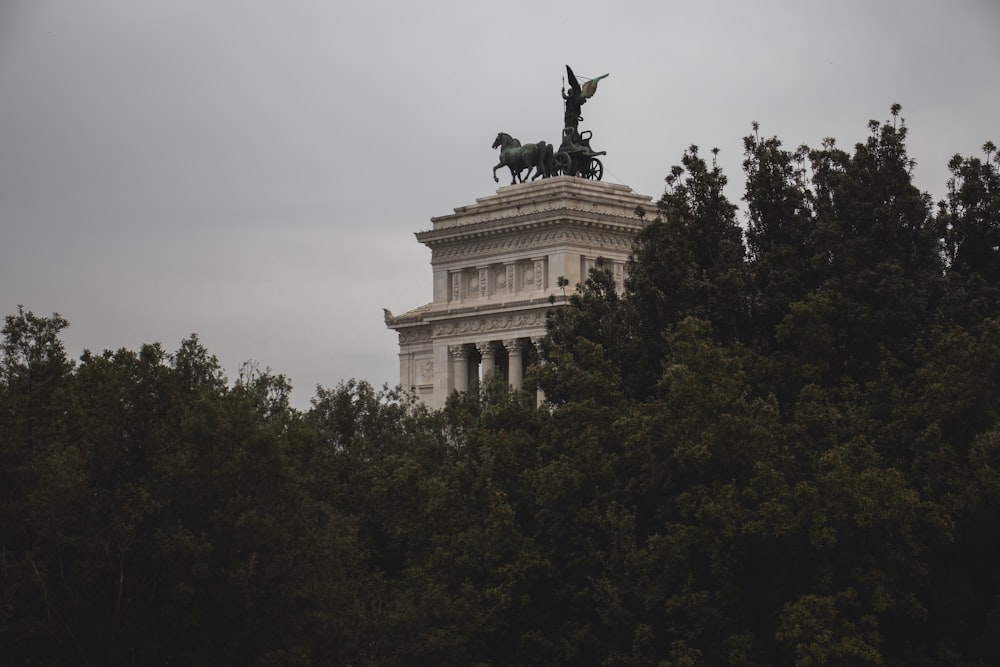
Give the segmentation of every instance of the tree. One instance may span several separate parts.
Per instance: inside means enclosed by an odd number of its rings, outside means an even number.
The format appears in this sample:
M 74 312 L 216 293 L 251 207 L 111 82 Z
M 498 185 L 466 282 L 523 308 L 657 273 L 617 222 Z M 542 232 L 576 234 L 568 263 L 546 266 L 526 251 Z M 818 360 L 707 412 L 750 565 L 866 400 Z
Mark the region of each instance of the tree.
M 39 317 L 19 306 L 17 314 L 6 317 L 0 347 L 0 639 L 9 640 L 14 653 L 30 645 L 32 637 L 16 632 L 22 613 L 33 619 L 53 617 L 45 577 L 45 565 L 38 556 L 46 547 L 46 525 L 35 515 L 33 493 L 49 476 L 38 464 L 39 459 L 50 458 L 50 449 L 57 447 L 57 432 L 54 422 L 59 413 L 60 396 L 70 378 L 72 363 L 67 360 L 59 334 L 69 324 L 62 316 Z M 71 487 L 73 472 L 63 474 L 57 466 L 51 471 L 59 484 Z M 48 625 L 38 623 L 37 631 L 46 641 L 55 638 Z M 71 452 L 65 462 L 69 469 L 75 458 Z
M 719 340 L 729 342 L 738 340 L 746 334 L 747 306 L 745 251 L 734 205 L 723 194 L 728 181 L 714 160 L 711 168 L 699 154 L 697 146 L 692 146 L 684 153 L 680 166 L 675 166 L 667 178 L 667 189 L 658 204 L 658 218 L 643 229 L 636 240 L 626 288 L 626 301 L 629 312 L 630 335 L 624 347 L 629 350 L 629 364 L 624 374 L 628 394 L 639 397 L 652 396 L 664 362 L 664 337 L 687 317 L 695 317 L 710 323 L 713 335 Z
M 801 300 L 802 306 L 781 324 L 780 337 L 804 339 L 793 332 L 802 323 L 813 328 L 818 321 L 827 324 L 832 345 L 820 358 L 829 371 L 824 382 L 850 381 L 864 383 L 876 377 L 881 363 L 901 358 L 911 361 L 921 334 L 934 324 L 942 272 L 936 228 L 930 217 L 929 197 L 912 185 L 911 164 L 905 147 L 906 123 L 897 123 L 898 106 L 893 108 L 894 121 L 869 121 L 870 137 L 863 143 L 856 144 L 853 156 L 841 151 L 829 140 L 822 149 L 811 151 L 816 220 L 828 245 L 827 275 L 818 288 Z
M 1000 585 L 987 565 L 1000 556 L 987 522 L 996 520 L 995 376 L 999 358 L 987 289 L 991 253 L 961 249 L 966 237 L 986 238 L 996 215 L 991 206 L 994 171 L 974 162 L 955 161 L 951 201 L 932 216 L 928 197 L 914 187 L 905 142 L 907 129 L 894 105 L 890 121 L 869 123 L 870 136 L 848 153 L 829 138 L 820 149 L 783 150 L 778 139 L 746 138 L 748 261 L 744 257 L 738 225 L 721 198 L 722 177 L 690 152 L 672 173 L 661 207 L 664 215 L 639 236 L 631 278 L 622 296 L 599 289 L 600 276 L 585 285 L 563 315 L 553 318 L 541 386 L 557 398 L 540 452 L 559 452 L 539 462 L 539 540 L 548 561 L 560 564 L 558 616 L 577 620 L 552 629 L 553 635 L 586 647 L 585 654 L 604 664 L 989 664 L 998 653 L 992 635 Z
M 749 271 L 752 279 L 754 336 L 758 345 L 773 347 L 776 327 L 789 314 L 791 306 L 819 287 L 828 276 L 826 270 L 828 244 L 815 218 L 813 193 L 810 188 L 806 168 L 808 149 L 804 145 L 793 152 L 785 150 L 776 137 L 761 139 L 757 132 L 759 125 L 754 123 L 754 134 L 744 138 L 745 154 L 746 193 L 744 197 L 748 207 L 747 240 L 750 259 Z
M 983 147 L 986 159 L 954 156 L 948 164 L 952 174 L 947 186 L 947 198 L 938 204 L 937 221 L 944 235 L 950 289 L 949 314 L 952 319 L 967 326 L 975 325 L 981 318 L 1000 316 L 1000 214 L 1000 174 L 997 167 L 1000 162 L 1000 155 L 992 142 L 986 142 Z

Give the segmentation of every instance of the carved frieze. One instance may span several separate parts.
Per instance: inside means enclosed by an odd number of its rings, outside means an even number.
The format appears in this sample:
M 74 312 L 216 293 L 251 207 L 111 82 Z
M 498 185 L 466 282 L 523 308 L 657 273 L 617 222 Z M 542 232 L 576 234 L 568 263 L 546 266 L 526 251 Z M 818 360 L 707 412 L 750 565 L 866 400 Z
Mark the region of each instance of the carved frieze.
M 471 318 L 436 324 L 433 330 L 434 337 L 477 333 L 543 326 L 545 325 L 545 312 L 533 312 L 516 315 L 500 315 L 489 317 Z
M 432 329 L 428 326 L 422 326 L 418 328 L 398 329 L 399 343 L 406 344 L 431 341 Z

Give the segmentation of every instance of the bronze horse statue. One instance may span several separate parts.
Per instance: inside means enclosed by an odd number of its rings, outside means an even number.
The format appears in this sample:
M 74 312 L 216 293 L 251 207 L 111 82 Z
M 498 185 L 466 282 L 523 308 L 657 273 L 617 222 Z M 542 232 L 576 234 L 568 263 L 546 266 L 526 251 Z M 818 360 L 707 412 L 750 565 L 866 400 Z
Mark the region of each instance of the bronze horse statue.
M 520 141 L 503 132 L 499 132 L 493 144 L 493 149 L 500 147 L 500 161 L 493 169 L 494 182 L 500 182 L 495 171 L 504 166 L 509 167 L 512 177 L 512 185 L 519 182 L 523 183 L 534 168 L 535 173 L 531 180 L 541 177 L 549 177 L 551 174 L 554 150 L 553 146 L 543 141 L 533 144 L 521 145 Z M 522 178 L 521 173 L 525 168 L 529 171 Z

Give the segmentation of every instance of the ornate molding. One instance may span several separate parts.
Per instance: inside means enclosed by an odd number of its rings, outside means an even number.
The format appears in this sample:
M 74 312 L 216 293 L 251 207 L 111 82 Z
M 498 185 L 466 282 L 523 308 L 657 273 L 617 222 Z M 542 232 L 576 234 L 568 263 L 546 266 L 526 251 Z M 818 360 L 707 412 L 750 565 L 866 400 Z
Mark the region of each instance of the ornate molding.
M 400 345 L 406 344 L 431 341 L 432 335 L 432 329 L 428 326 L 417 327 L 397 330 L 399 338 Z
M 488 268 L 483 267 L 478 270 L 478 294 L 480 298 L 484 298 L 488 296 Z
M 429 244 L 432 249 L 433 261 L 470 257 L 488 256 L 498 253 L 527 249 L 557 242 L 568 244 L 575 243 L 603 249 L 623 251 L 627 253 L 632 250 L 635 231 L 610 232 L 578 229 L 559 229 L 539 233 L 510 235 L 488 240 L 444 242 Z
M 519 356 L 522 352 L 522 346 L 521 339 L 517 338 L 512 338 L 510 339 L 505 339 L 501 342 L 510 356 Z
M 511 330 L 515 329 L 544 326 L 546 320 L 544 311 L 514 315 L 501 315 L 478 318 L 471 318 L 436 324 L 433 329 L 433 337 L 447 336 Z

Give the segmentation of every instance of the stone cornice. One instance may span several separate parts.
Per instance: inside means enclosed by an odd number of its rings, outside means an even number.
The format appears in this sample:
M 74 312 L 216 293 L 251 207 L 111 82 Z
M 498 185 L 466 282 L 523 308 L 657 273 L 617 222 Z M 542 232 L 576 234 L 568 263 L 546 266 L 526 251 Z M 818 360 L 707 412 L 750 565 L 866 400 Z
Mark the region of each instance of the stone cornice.
M 507 218 L 536 210 L 559 208 L 575 210 L 603 209 L 608 212 L 616 212 L 632 218 L 636 206 L 642 206 L 648 215 L 655 212 L 655 206 L 651 201 L 651 197 L 635 193 L 628 186 L 565 176 L 546 179 L 499 188 L 494 195 L 477 198 L 476 204 L 455 208 L 453 214 L 439 216 L 431 218 L 434 231 L 499 217 Z
M 625 229 L 611 225 L 603 225 L 583 228 L 572 225 L 560 225 L 544 228 L 536 225 L 531 228 L 522 228 L 517 234 L 508 229 L 506 234 L 489 237 L 479 234 L 468 234 L 458 239 L 454 237 L 439 244 L 426 243 L 432 248 L 432 264 L 463 258 L 486 256 L 527 248 L 534 249 L 543 249 L 555 246 L 581 246 L 619 251 L 626 254 L 631 251 L 636 233 L 642 226 L 637 220 L 636 224 Z
M 634 193 L 628 186 L 595 182 L 573 177 L 557 177 L 529 183 L 503 187 L 497 190 L 497 194 L 477 199 L 477 204 L 454 209 L 454 214 L 432 218 L 433 229 L 416 233 L 417 240 L 431 247 L 485 237 L 522 234 L 529 229 L 556 226 L 583 227 L 634 235 L 645 223 L 644 217 L 651 216 L 655 209 L 650 197 Z M 642 209 L 647 216 L 636 216 L 636 208 Z
M 565 205 L 561 200 L 513 212 L 508 209 L 504 210 L 505 215 L 479 216 L 473 221 L 465 221 L 461 224 L 435 228 L 415 233 L 421 242 L 469 234 L 488 235 L 525 226 L 536 226 L 561 222 L 574 222 L 580 224 L 590 224 L 633 227 L 643 225 L 645 220 L 635 215 L 635 209 L 623 210 L 620 206 L 612 210 L 598 210 Z
M 544 320 L 544 313 L 554 305 L 562 305 L 568 301 L 568 296 L 557 295 L 490 303 L 439 309 L 424 307 L 399 316 L 393 316 L 387 312 L 385 317 L 386 327 L 402 332 L 405 329 L 414 329 L 431 325 L 436 327 L 446 322 L 477 319 L 488 319 L 500 317 L 509 318 L 518 317 L 527 313 L 541 313 Z

